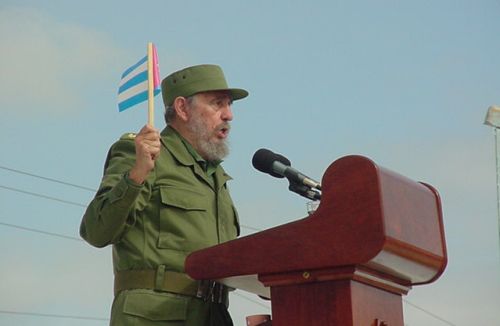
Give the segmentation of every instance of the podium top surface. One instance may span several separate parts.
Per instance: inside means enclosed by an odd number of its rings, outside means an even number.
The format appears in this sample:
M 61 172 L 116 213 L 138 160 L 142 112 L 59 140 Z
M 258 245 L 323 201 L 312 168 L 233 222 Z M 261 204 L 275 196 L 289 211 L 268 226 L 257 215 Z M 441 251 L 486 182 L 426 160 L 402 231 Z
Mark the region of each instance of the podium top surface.
M 406 281 L 410 284 L 430 283 L 442 274 L 447 262 L 440 198 L 438 193 L 432 186 L 414 181 L 377 165 L 371 160 L 362 156 L 346 156 L 331 164 L 322 178 L 323 189 L 321 202 L 316 212 L 302 219 L 196 252 L 187 257 L 185 266 L 186 272 L 196 279 L 217 279 L 245 275 L 265 275 L 310 270 L 318 270 L 344 266 L 361 265 Z

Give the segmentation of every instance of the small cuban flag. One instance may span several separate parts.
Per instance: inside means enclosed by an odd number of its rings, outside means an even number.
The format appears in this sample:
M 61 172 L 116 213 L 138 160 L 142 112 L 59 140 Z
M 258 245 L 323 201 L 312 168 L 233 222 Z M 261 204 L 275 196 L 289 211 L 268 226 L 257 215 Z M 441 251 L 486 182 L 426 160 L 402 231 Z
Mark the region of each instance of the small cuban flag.
M 135 64 L 129 68 L 122 74 L 118 92 L 118 107 L 120 112 L 121 112 L 139 103 L 149 100 L 149 109 L 152 110 L 153 101 L 153 97 L 160 93 L 160 87 L 159 68 L 156 48 L 153 43 L 148 43 L 148 54 Z

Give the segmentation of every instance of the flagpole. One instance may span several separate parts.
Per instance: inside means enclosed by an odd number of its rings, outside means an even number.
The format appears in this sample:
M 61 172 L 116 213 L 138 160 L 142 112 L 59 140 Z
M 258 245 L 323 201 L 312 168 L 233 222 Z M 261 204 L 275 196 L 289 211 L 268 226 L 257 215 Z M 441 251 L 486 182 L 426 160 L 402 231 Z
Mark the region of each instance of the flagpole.
M 154 127 L 154 88 L 153 65 L 153 45 L 150 41 L 148 44 L 147 54 L 148 56 L 148 124 L 153 127 Z

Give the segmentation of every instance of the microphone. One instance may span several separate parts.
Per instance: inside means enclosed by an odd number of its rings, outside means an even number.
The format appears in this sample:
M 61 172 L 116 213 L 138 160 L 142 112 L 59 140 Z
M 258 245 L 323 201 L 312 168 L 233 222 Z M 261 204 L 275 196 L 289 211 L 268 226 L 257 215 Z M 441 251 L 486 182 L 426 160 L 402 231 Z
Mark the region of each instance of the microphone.
M 290 167 L 291 163 L 288 159 L 281 155 L 273 152 L 267 149 L 263 149 L 256 151 L 252 159 L 252 165 L 258 170 L 262 172 L 267 173 L 277 178 L 283 178 L 286 167 Z
M 252 163 L 255 168 L 260 171 L 271 175 L 278 178 L 286 177 L 291 183 L 302 185 L 311 188 L 321 190 L 321 184 L 318 182 L 308 177 L 297 170 L 291 167 L 291 164 L 289 160 L 283 156 L 275 153 L 267 149 L 258 149 L 255 153 L 252 159 Z

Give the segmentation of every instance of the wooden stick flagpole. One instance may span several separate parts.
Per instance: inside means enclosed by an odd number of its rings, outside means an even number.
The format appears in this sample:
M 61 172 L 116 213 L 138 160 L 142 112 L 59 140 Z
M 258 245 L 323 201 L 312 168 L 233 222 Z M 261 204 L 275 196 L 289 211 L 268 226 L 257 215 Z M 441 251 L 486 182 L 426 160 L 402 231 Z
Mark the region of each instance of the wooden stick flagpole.
M 153 127 L 154 127 L 154 91 L 153 62 L 154 58 L 153 57 L 153 45 L 150 41 L 148 44 L 147 54 L 148 56 L 148 124 Z

